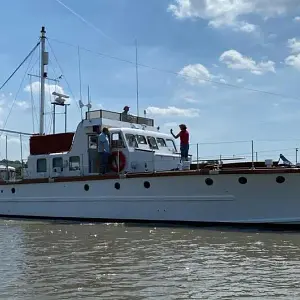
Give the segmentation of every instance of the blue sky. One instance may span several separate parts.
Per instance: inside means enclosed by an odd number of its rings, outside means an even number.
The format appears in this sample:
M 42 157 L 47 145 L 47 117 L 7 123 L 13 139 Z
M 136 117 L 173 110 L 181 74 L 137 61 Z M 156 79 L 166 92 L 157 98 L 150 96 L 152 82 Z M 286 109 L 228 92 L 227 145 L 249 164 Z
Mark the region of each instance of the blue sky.
M 132 113 L 136 113 L 135 65 L 98 55 L 102 53 L 134 62 L 135 58 L 134 40 L 138 41 L 139 63 L 170 72 L 159 71 L 144 67 L 139 68 L 140 113 L 146 108 L 149 116 L 154 117 L 162 130 L 177 129 L 177 124 L 186 123 L 190 131 L 192 144 L 225 141 L 246 141 L 255 140 L 255 151 L 259 152 L 259 158 L 272 157 L 276 160 L 281 151 L 294 160 L 295 147 L 299 147 L 300 102 L 298 78 L 300 74 L 300 3 L 295 0 L 155 0 L 148 1 L 134 0 L 44 0 L 42 6 L 39 0 L 10 0 L 2 4 L 3 15 L 0 21 L 0 44 L 1 84 L 5 80 L 35 45 L 42 25 L 46 27 L 47 37 L 67 81 L 61 80 L 57 89 L 69 94 L 72 98 L 69 114 L 68 130 L 75 130 L 80 118 L 80 113 L 76 103 L 80 97 L 79 88 L 77 46 L 80 46 L 82 78 L 83 102 L 87 97 L 87 86 L 90 86 L 93 108 L 121 111 L 124 105 L 130 105 Z M 27 75 L 22 83 L 28 64 L 27 62 L 0 92 L 0 122 L 2 127 L 8 115 L 7 129 L 37 132 L 38 87 L 32 78 L 32 89 Z M 251 142 L 222 144 L 201 144 L 198 149 L 201 157 L 248 154 L 251 150 Z M 20 156 L 18 136 L 9 136 L 9 157 L 16 159 Z M 48 44 L 50 54 L 49 77 L 57 77 L 62 73 Z M 231 87 L 226 84 L 290 96 L 277 96 Z M 38 51 L 33 56 L 31 73 L 38 73 L 38 64 L 33 65 L 38 57 Z M 57 130 L 63 130 L 63 116 L 57 116 Z M 35 123 L 33 128 L 32 116 L 31 89 L 33 93 Z M 5 155 L 3 135 L 0 141 L 1 158 Z M 48 115 L 46 129 L 51 129 Z M 24 156 L 29 146 L 24 143 Z M 50 102 L 49 92 L 46 101 Z M 77 16 L 68 9 L 74 10 Z

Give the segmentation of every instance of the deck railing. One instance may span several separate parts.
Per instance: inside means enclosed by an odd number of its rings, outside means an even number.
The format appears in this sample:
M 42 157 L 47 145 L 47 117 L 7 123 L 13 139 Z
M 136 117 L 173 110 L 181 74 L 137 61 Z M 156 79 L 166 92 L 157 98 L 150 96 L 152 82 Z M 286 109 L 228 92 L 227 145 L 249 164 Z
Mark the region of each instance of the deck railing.
M 92 111 L 86 112 L 86 120 L 91 119 L 100 118 L 118 121 L 122 121 L 137 124 L 150 126 L 154 126 L 154 120 L 149 118 L 135 116 L 130 114 L 125 116 L 121 113 L 114 112 L 105 110 L 96 110 Z

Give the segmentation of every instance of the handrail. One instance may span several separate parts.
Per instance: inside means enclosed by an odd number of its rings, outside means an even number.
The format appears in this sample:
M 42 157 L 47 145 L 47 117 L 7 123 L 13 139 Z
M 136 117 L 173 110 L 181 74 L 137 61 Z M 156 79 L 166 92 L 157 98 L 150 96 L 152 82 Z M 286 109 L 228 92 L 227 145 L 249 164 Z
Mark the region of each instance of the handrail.
M 86 112 L 86 120 L 98 118 L 104 118 L 113 120 L 118 121 L 122 121 L 127 122 L 123 120 L 122 119 L 122 113 L 115 112 L 107 110 L 92 110 L 94 111 L 90 111 Z M 154 126 L 154 119 L 147 118 L 145 117 L 141 117 L 133 115 L 128 115 L 128 119 L 129 119 L 128 123 L 140 124 L 141 125 Z M 93 114 L 97 116 L 93 117 Z M 110 113 L 111 117 L 109 115 Z

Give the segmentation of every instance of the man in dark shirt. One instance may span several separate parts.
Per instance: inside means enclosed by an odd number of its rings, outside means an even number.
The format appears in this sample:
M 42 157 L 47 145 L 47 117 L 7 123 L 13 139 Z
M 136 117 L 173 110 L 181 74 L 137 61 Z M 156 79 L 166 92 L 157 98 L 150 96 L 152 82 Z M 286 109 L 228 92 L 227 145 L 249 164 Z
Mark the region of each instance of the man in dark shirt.
M 176 139 L 179 137 L 180 137 L 180 144 L 181 160 L 184 161 L 188 160 L 189 144 L 189 133 L 185 124 L 179 124 L 180 132 L 175 136 L 172 129 L 170 131 L 173 137 Z
M 130 117 L 128 113 L 129 113 L 129 106 L 125 106 L 122 113 L 121 114 L 121 121 L 126 122 L 128 122 L 130 119 Z

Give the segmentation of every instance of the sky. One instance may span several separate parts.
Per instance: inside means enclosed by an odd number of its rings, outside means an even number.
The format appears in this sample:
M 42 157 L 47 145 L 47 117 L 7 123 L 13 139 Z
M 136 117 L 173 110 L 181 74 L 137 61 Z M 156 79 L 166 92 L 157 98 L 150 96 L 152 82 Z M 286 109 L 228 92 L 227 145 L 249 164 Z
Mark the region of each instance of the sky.
M 295 162 L 296 148 L 300 146 L 300 97 L 299 93 L 300 57 L 300 4 L 298 0 L 153 0 L 149 1 L 133 0 L 46 0 L 42 2 L 38 0 L 11 0 L 2 3 L 3 14 L 0 21 L 0 86 L 7 79 L 37 43 L 42 25 L 46 27 L 49 56 L 48 77 L 54 79 L 64 75 L 57 85 L 52 81 L 47 81 L 46 92 L 46 132 L 51 133 L 51 94 L 54 90 L 70 95 L 70 105 L 68 113 L 68 131 L 74 131 L 82 118 L 77 104 L 80 97 L 85 104 L 89 85 L 93 109 L 104 109 L 121 112 L 124 105 L 129 105 L 131 113 L 136 114 L 135 40 L 138 46 L 139 78 L 139 113 L 147 112 L 147 116 L 155 119 L 155 124 L 168 133 L 171 128 L 177 133 L 179 123 L 185 123 L 190 133 L 191 151 L 195 155 L 197 142 L 200 159 L 235 156 L 251 158 L 251 139 L 259 159 L 272 158 L 277 161 L 281 152 Z M 39 54 L 37 49 L 12 78 L 0 91 L 0 128 L 32 133 L 38 133 L 39 87 L 36 77 L 30 76 L 39 74 Z M 20 139 L 18 135 L 8 135 L 8 159 L 20 159 Z M 64 131 L 64 115 L 57 115 L 56 130 Z M 0 159 L 5 157 L 5 133 L 0 138 Z M 28 138 L 22 136 L 23 159 L 28 155 Z M 79 56 L 81 64 L 81 86 L 79 79 Z

